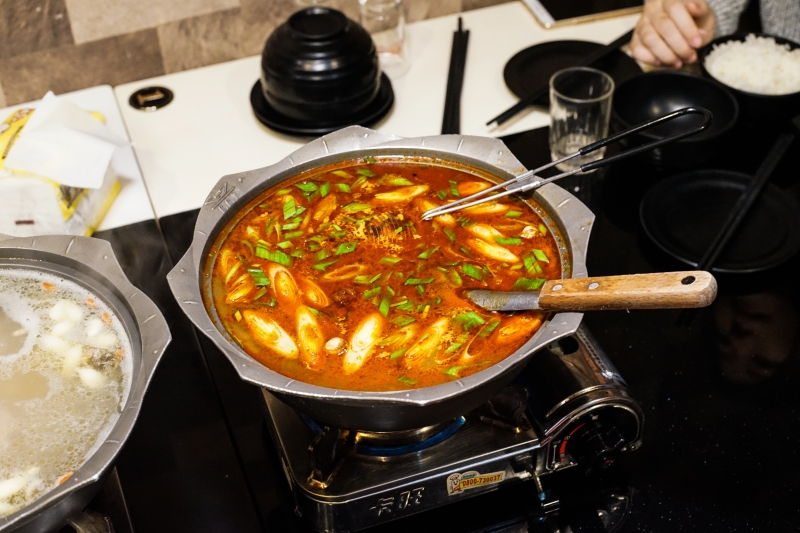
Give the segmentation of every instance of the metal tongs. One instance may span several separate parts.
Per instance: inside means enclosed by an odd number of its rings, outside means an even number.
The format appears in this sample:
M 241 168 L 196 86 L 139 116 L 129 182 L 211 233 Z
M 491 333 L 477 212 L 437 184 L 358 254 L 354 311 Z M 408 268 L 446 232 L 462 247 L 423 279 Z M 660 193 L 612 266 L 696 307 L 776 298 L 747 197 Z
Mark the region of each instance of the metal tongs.
M 576 152 L 565 157 L 519 175 L 514 178 L 453 202 L 431 209 L 423 213 L 422 218 L 427 221 L 437 216 L 467 208 L 510 195 L 529 191 L 565 177 L 584 172 L 588 172 L 649 150 L 657 148 L 703 131 L 712 123 L 712 113 L 705 108 L 688 107 L 667 114 L 648 122 L 643 123 L 583 147 Z M 588 154 L 631 135 L 688 114 L 696 114 L 704 116 L 702 124 L 677 134 L 642 145 L 609 157 L 584 164 L 577 168 L 548 178 L 540 178 L 537 173 L 574 158 Z M 492 194 L 495 190 L 506 188 L 503 192 Z

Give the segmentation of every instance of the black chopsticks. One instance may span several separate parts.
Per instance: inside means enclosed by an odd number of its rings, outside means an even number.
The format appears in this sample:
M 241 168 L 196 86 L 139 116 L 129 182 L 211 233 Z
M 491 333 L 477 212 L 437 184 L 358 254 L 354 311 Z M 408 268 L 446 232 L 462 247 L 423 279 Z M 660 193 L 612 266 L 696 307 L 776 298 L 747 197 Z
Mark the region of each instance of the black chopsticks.
M 464 31 L 461 16 L 458 20 L 458 30 L 454 31 L 446 92 L 444 112 L 441 134 L 460 134 L 460 101 L 462 92 L 467 50 L 469 35 L 469 30 Z
M 778 136 L 767 155 L 733 207 L 728 217 L 712 243 L 698 263 L 697 270 L 710 270 L 737 230 L 754 203 L 759 197 L 764 187 L 785 153 L 796 137 L 795 133 L 785 133 Z M 677 325 L 690 325 L 697 309 L 684 309 L 679 316 L 677 321 Z M 796 128 L 800 127 L 800 116 L 793 121 Z
M 515 105 L 489 121 L 485 124 L 490 125 L 495 121 L 499 126 L 527 107 L 533 104 L 548 93 L 549 89 L 549 80 L 544 84 L 521 99 Z M 581 59 L 575 66 L 588 66 L 600 60 L 630 41 L 634 30 L 631 30 L 611 43 L 595 51 Z M 565 68 L 570 65 L 564 65 Z
M 781 134 L 774 143 L 771 149 L 736 203 L 717 236 L 698 264 L 698 270 L 707 270 L 711 268 L 733 235 L 741 224 L 745 216 L 762 191 L 772 173 L 777 166 L 785 152 L 795 138 L 795 134 Z

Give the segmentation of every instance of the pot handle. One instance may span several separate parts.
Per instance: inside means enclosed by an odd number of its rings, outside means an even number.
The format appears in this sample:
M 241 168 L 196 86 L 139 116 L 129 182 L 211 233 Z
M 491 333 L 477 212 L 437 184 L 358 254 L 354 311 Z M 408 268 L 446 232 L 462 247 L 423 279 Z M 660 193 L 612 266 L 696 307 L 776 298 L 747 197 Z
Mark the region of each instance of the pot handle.
M 542 286 L 538 303 L 540 309 L 548 311 L 578 311 L 601 310 L 680 308 L 694 308 L 709 306 L 717 295 L 717 284 L 715 279 L 710 273 L 703 271 L 686 271 L 615 276 L 549 280 Z

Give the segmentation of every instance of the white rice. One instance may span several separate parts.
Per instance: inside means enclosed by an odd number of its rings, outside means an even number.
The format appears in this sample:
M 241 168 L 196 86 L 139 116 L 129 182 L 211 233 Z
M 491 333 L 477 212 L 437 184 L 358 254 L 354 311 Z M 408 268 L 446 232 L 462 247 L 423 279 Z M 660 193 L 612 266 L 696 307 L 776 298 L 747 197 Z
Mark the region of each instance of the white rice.
M 800 91 L 800 49 L 791 50 L 788 45 L 780 45 L 772 38 L 748 34 L 744 41 L 729 41 L 715 46 L 705 59 L 704 65 L 707 71 L 717 80 L 731 87 L 745 92 L 768 95 L 780 95 L 794 93 Z

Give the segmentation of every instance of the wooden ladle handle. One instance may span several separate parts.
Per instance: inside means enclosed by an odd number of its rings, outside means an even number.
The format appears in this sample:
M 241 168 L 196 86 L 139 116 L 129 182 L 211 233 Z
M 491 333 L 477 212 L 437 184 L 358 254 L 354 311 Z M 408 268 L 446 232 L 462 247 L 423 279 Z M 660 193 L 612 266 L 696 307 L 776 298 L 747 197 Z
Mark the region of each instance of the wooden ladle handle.
M 687 271 L 602 277 L 578 278 L 547 281 L 542 287 L 539 298 L 539 308 L 549 311 L 635 309 L 682 308 L 692 308 L 708 306 L 717 295 L 717 284 L 715 279 L 710 273 L 703 271 Z

